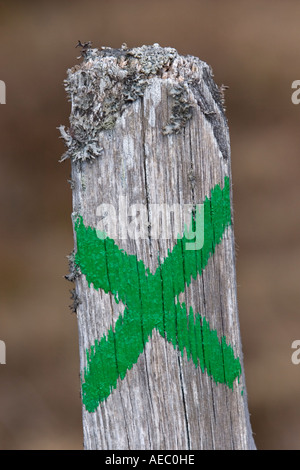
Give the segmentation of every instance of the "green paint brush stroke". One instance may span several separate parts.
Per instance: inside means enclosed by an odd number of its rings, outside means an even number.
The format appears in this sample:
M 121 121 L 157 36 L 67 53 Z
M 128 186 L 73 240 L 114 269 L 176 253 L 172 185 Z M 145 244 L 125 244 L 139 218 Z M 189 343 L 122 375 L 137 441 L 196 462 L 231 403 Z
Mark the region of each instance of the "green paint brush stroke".
M 87 351 L 87 366 L 84 371 L 84 380 L 82 384 L 82 399 L 87 410 L 92 413 L 102 401 L 106 399 L 117 385 L 118 377 L 122 380 L 138 359 L 155 328 L 169 342 L 183 353 L 186 349 L 187 357 L 214 379 L 216 383 L 226 383 L 231 389 L 235 379 L 241 375 L 241 366 L 239 358 L 235 358 L 232 347 L 226 343 L 226 337 L 219 339 L 216 331 L 211 329 L 205 317 L 193 312 L 192 307 L 187 315 L 186 305 L 175 301 L 178 296 L 205 268 L 209 258 L 213 255 L 216 245 L 221 242 L 226 227 L 231 224 L 230 197 L 230 187 L 229 178 L 225 177 L 223 191 L 218 184 L 212 189 L 210 199 L 206 198 L 204 202 L 204 243 L 201 249 L 196 251 L 186 250 L 185 243 L 190 243 L 190 239 L 178 238 L 177 243 L 165 259 L 159 265 L 155 273 L 151 273 L 135 255 L 129 255 L 118 247 L 114 241 L 108 237 L 102 240 L 98 238 L 96 230 L 83 224 L 82 217 L 78 218 L 75 225 L 77 237 L 77 250 L 75 261 L 86 278 L 89 285 L 113 294 L 117 302 L 122 301 L 125 306 L 124 313 L 120 315 L 115 325 Z M 192 217 L 191 224 L 194 231 L 194 221 Z

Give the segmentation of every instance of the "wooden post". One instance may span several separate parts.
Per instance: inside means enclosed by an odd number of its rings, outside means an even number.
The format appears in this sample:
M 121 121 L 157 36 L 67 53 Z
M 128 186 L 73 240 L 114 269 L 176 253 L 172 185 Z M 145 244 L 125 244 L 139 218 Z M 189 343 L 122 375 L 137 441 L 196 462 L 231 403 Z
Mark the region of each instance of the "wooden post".
M 162 48 L 157 44 L 130 49 L 124 44 L 121 49 L 92 49 L 90 43 L 80 44 L 82 51 L 82 63 L 69 70 L 65 85 L 72 105 L 69 129 L 60 128 L 68 150 L 61 159 L 70 158 L 72 171 L 73 221 L 75 248 L 70 258 L 70 273 L 67 278 L 76 283 L 72 296 L 78 320 L 83 411 L 84 445 L 86 449 L 255 449 L 248 411 L 237 308 L 234 241 L 232 221 L 230 151 L 228 127 L 224 113 L 222 93 L 214 83 L 210 67 L 198 58 L 180 55 L 173 48 Z

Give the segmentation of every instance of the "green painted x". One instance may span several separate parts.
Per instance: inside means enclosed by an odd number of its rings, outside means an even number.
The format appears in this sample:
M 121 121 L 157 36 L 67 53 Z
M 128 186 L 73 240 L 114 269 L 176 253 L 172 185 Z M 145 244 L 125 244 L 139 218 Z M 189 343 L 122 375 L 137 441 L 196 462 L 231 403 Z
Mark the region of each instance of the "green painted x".
M 142 260 L 121 250 L 112 238 L 99 239 L 95 229 L 84 225 L 81 217 L 77 219 L 75 226 L 77 238 L 77 250 L 75 261 L 91 287 L 92 283 L 95 289 L 102 289 L 107 293 L 112 293 L 117 302 L 121 301 L 125 306 L 124 313 L 120 315 L 114 326 L 87 351 L 87 366 L 84 371 L 82 381 L 82 399 L 87 410 L 92 413 L 102 401 L 106 399 L 117 385 L 118 377 L 122 380 L 138 359 L 155 329 L 183 355 L 185 349 L 188 360 L 192 359 L 196 367 L 200 365 L 202 372 L 206 371 L 217 383 L 226 383 L 231 389 L 235 379 L 241 375 L 241 366 L 239 358 L 235 357 L 233 349 L 224 336 L 219 340 L 216 330 L 211 329 L 207 320 L 197 312 L 195 315 L 191 306 L 188 313 L 186 305 L 179 302 L 179 295 L 204 269 L 217 244 L 221 242 L 226 227 L 231 224 L 230 197 L 230 187 L 229 178 L 225 177 L 223 190 L 218 184 L 212 189 L 210 199 L 206 198 L 203 204 L 204 212 L 204 243 L 201 249 L 193 251 L 187 250 L 185 245 L 191 241 L 184 236 L 179 238 L 172 251 L 159 265 L 155 273 L 151 273 Z M 195 222 L 192 216 L 191 227 L 195 230 Z

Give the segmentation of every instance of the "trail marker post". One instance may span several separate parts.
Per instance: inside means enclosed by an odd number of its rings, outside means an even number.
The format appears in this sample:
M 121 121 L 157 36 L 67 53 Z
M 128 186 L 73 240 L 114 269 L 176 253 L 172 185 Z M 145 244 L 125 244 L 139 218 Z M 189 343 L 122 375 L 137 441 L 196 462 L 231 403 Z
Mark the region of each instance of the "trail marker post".
M 84 447 L 88 449 L 255 449 L 248 411 L 237 307 L 232 207 L 229 133 L 223 107 L 222 93 L 214 83 L 210 66 L 193 56 L 180 56 L 175 49 L 161 47 L 157 44 L 130 49 L 125 44 L 119 49 L 92 49 L 90 43 L 79 44 L 82 48 L 82 63 L 69 70 L 65 84 L 71 103 L 70 128 L 59 127 L 68 149 L 61 160 L 70 158 L 75 248 L 70 258 L 69 280 L 74 281 L 73 306 L 78 318 L 83 415 Z

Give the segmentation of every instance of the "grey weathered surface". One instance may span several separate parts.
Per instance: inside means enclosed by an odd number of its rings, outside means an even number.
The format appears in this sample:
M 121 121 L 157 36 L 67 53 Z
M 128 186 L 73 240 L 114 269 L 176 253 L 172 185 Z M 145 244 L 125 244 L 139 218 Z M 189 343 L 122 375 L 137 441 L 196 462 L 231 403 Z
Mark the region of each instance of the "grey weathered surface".
M 173 49 L 155 46 L 127 49 L 125 45 L 120 50 L 83 48 L 83 62 L 69 71 L 66 85 L 72 104 L 69 131 L 60 128 L 68 148 L 63 158 L 71 158 L 74 215 L 81 214 L 85 224 L 95 227 L 99 226 L 98 206 L 106 202 L 118 208 L 120 195 L 127 198 L 127 205 L 142 203 L 149 209 L 151 203 L 201 203 L 214 185 L 221 183 L 226 175 L 231 177 L 229 132 L 223 109 L 222 97 L 212 78 L 211 70 L 207 64 L 191 56 L 182 57 Z M 103 404 L 92 414 L 83 409 L 84 444 L 87 449 L 255 449 L 249 418 L 244 373 L 232 390 L 223 384 L 217 384 L 155 332 L 137 362 Z M 236 292 L 234 238 L 232 225 L 226 231 L 223 239 L 201 276 L 192 282 L 179 299 L 207 318 L 212 326 L 231 343 L 236 354 L 242 359 Z M 86 366 L 86 349 L 106 333 L 124 307 L 116 304 L 112 295 L 88 287 L 85 276 L 81 275 L 75 279 L 81 370 Z M 157 253 L 163 259 L 175 243 L 173 239 L 159 240 L 148 237 L 144 240 L 123 239 L 116 235 L 116 241 L 127 253 L 136 254 L 154 273 L 158 265 Z M 152 214 L 148 209 L 147 215 L 150 225 Z

